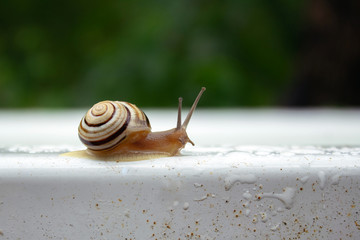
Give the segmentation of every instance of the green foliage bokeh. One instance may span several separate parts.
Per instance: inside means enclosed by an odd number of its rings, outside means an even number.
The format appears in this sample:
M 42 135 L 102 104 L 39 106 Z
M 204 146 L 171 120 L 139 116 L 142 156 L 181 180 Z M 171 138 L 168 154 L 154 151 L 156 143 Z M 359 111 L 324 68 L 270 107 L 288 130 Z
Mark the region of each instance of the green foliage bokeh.
M 98 101 L 107 99 L 130 101 L 142 107 L 155 106 L 177 106 L 177 97 L 184 97 L 184 105 L 190 105 L 202 86 L 207 86 L 206 99 L 201 105 L 214 106 L 266 106 L 275 104 L 291 77 L 298 35 L 301 9 L 299 1 L 231 0 L 215 1 L 82 1 L 57 0 L 53 1 L 34 0 L 30 1 L 14 0 L 2 2 L 0 10 L 0 107 L 73 107 L 88 106 Z

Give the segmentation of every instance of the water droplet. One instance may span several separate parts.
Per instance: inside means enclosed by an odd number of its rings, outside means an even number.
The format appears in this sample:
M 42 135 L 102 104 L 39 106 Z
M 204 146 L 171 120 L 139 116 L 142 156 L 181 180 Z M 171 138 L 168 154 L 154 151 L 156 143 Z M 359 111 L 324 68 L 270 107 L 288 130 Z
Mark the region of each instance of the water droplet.
M 295 194 L 296 193 L 295 189 L 290 187 L 286 187 L 283 193 L 275 194 L 277 193 L 263 193 L 261 197 L 262 198 L 274 198 L 279 200 L 284 203 L 286 209 L 290 209 L 292 206 L 294 202 Z
M 253 154 L 259 156 L 267 156 L 271 154 L 271 152 L 267 151 L 254 151 Z
M 324 190 L 326 182 L 326 175 L 324 171 L 319 171 L 318 174 L 319 179 L 320 183 L 320 189 L 323 190 Z
M 301 178 L 300 181 L 300 182 L 304 184 L 309 180 L 309 176 L 305 176 Z
M 338 185 L 340 180 L 340 174 L 336 174 L 332 176 L 331 179 L 331 184 L 334 185 Z
M 290 152 L 281 152 L 280 154 L 283 156 L 288 156 L 288 157 L 296 155 L 294 153 Z
M 243 197 L 247 200 L 249 200 L 253 197 L 252 196 L 249 192 L 250 191 L 245 191 L 247 192 L 243 193 Z
M 173 204 L 174 208 L 175 207 L 179 205 L 179 202 L 178 201 L 174 201 Z
M 271 232 L 272 231 L 276 231 L 280 230 L 280 223 L 278 223 L 270 227 Z
M 250 215 L 251 211 L 250 209 L 246 209 L 245 212 L 245 216 L 249 217 L 248 216 Z
M 268 207 L 270 212 L 272 216 L 276 216 L 277 215 L 277 211 L 275 209 L 274 205 L 270 204 L 272 205 L 268 205 L 270 206 Z
M 239 175 L 232 174 L 232 175 L 226 177 L 225 180 L 225 190 L 228 191 L 230 190 L 233 185 L 237 182 L 239 182 L 243 184 L 251 184 L 255 183 L 257 179 L 255 175 L 251 174 Z
M 284 212 L 284 209 L 280 207 L 278 207 L 276 211 L 280 213 L 280 212 Z
M 189 203 L 187 202 L 186 201 L 183 205 L 183 209 L 186 210 L 188 210 L 189 206 Z

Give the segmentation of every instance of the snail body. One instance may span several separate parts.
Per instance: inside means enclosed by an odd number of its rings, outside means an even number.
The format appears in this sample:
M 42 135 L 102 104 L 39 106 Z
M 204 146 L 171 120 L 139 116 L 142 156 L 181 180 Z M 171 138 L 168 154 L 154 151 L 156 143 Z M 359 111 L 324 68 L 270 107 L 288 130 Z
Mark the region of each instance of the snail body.
M 182 98 L 179 98 L 177 126 L 174 128 L 166 131 L 152 132 L 150 122 L 145 113 L 133 104 L 127 102 L 117 101 L 103 101 L 96 104 L 85 114 L 80 123 L 78 129 L 78 134 L 81 141 L 87 148 L 86 150 L 67 153 L 64 156 L 83 157 L 97 159 L 127 161 L 179 155 L 181 149 L 189 142 L 194 145 L 194 144 L 189 138 L 186 131 L 187 126 L 194 111 L 205 88 L 203 87 L 194 102 L 184 122 L 181 125 L 181 118 Z

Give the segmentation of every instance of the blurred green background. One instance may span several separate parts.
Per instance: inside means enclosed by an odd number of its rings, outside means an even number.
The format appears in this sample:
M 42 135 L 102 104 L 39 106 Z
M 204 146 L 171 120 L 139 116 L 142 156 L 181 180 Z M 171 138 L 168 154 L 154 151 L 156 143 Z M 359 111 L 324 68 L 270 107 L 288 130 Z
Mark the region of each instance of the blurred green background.
M 129 101 L 141 107 L 176 107 L 178 96 L 184 97 L 184 105 L 189 106 L 202 86 L 208 89 L 200 105 L 209 107 L 300 106 L 359 106 L 358 92 L 360 88 L 358 68 L 359 52 L 359 7 L 356 1 L 343 2 L 340 9 L 335 1 L 250 0 L 198 1 L 110 1 L 56 0 L 52 1 L 36 0 L 14 0 L 0 2 L 0 108 L 46 107 L 53 108 L 84 107 L 105 99 Z

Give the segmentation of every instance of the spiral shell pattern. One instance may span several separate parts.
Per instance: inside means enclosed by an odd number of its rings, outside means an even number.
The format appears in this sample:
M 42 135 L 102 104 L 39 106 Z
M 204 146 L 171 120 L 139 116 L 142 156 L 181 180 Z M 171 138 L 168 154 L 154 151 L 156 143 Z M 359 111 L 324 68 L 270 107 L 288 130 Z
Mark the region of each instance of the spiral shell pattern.
M 109 150 L 117 146 L 126 138 L 126 136 L 135 131 L 150 131 L 151 127 L 148 119 L 144 112 L 131 103 L 116 101 L 103 101 L 94 105 L 81 120 L 78 130 L 79 137 L 82 143 L 89 149 L 94 151 Z

